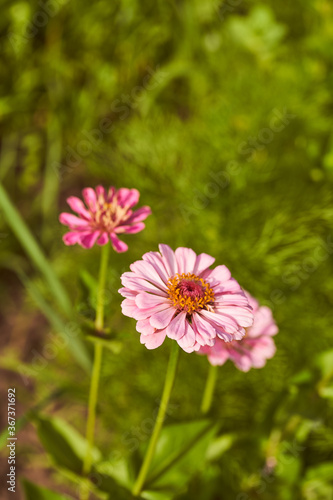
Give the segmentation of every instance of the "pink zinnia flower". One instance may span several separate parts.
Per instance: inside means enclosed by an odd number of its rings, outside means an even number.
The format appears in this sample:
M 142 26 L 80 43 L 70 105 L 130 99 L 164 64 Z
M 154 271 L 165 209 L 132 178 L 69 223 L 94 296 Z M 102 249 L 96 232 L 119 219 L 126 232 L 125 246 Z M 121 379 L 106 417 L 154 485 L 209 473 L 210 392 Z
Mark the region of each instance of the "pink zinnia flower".
M 254 325 L 247 329 L 246 337 L 239 341 L 234 341 L 227 343 L 222 340 L 217 339 L 215 344 L 211 347 L 205 346 L 200 349 L 199 354 L 206 354 L 209 360 L 212 365 L 222 365 L 229 359 L 234 362 L 237 368 L 245 372 L 249 371 L 252 368 L 261 368 L 266 364 L 266 360 L 272 358 L 276 352 L 276 348 L 272 336 L 278 333 L 278 328 L 273 318 L 270 308 L 263 306 L 259 306 L 258 302 L 246 292 L 254 314 Z
M 66 245 L 73 245 L 77 243 L 85 248 L 90 248 L 96 243 L 99 245 L 105 245 L 110 239 L 113 247 L 117 252 L 125 252 L 129 248 L 126 244 L 118 239 L 117 235 L 124 233 L 131 234 L 136 233 L 144 229 L 146 225 L 142 222 L 151 213 L 151 209 L 147 205 L 133 212 L 132 207 L 138 203 L 140 194 L 138 190 L 134 189 L 121 188 L 117 191 L 114 187 L 110 187 L 107 194 L 103 186 L 97 186 L 95 190 L 92 188 L 85 188 L 82 192 L 85 203 L 77 197 L 68 197 L 67 202 L 72 210 L 78 214 L 78 216 L 68 213 L 61 213 L 59 219 L 61 223 L 68 226 L 71 230 L 63 236 L 63 240 Z
M 253 314 L 245 294 L 226 266 L 221 265 L 212 270 L 208 268 L 214 263 L 215 259 L 204 253 L 198 255 L 190 248 L 177 248 L 174 253 L 168 245 L 159 245 L 160 252 L 149 252 L 143 255 L 143 259 L 130 265 L 131 272 L 125 272 L 121 278 L 124 288 L 118 290 L 125 299 L 122 304 L 122 310 L 124 314 L 137 320 L 137 331 L 141 333 L 140 341 L 149 349 L 157 348 L 162 344 L 166 336 L 177 341 L 186 352 L 198 351 L 201 346 L 214 344 L 216 336 L 226 341 L 239 340 L 245 335 L 245 328 L 253 324 Z

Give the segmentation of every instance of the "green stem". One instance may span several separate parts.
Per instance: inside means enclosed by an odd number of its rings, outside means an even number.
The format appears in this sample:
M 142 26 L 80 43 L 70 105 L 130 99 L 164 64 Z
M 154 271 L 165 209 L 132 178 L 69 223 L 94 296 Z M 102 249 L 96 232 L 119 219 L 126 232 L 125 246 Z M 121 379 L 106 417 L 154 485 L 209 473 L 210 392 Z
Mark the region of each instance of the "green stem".
M 91 470 L 92 464 L 92 452 L 94 444 L 94 439 L 96 415 L 96 410 L 98 395 L 99 384 L 102 360 L 103 347 L 101 343 L 96 342 L 94 348 L 94 362 L 92 372 L 89 397 L 88 410 L 88 415 L 86 431 L 87 448 L 83 466 L 83 475 L 88 476 Z M 102 247 L 101 260 L 98 285 L 96 311 L 95 327 L 97 331 L 102 332 L 104 325 L 104 294 L 108 262 L 110 250 L 110 244 L 108 243 Z M 89 489 L 84 485 L 81 490 L 80 495 L 81 500 L 89 500 Z
M 201 412 L 204 414 L 208 413 L 211 407 L 213 397 L 216 384 L 218 371 L 218 367 L 216 366 L 210 365 L 210 367 L 203 396 L 202 402 L 201 405 Z
M 179 348 L 177 343 L 173 340 L 166 376 L 162 397 L 158 413 L 153 431 L 145 457 L 139 473 L 133 488 L 132 493 L 135 496 L 139 496 L 141 492 L 145 482 L 151 462 L 153 458 L 159 436 L 161 431 L 170 397 L 176 375 L 179 353 Z
M 111 245 L 108 243 L 102 247 L 101 264 L 100 263 L 99 279 L 97 296 L 96 311 L 95 327 L 97 331 L 102 331 L 104 326 L 104 313 L 105 291 L 106 277 L 109 257 Z

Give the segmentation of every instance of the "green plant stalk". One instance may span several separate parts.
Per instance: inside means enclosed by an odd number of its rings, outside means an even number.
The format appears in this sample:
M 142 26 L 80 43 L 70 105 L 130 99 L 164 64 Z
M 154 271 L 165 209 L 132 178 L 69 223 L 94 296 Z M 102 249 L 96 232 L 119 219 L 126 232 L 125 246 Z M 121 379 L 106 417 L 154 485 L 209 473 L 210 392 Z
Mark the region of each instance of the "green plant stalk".
M 90 388 L 88 408 L 88 415 L 86 431 L 87 448 L 83 466 L 83 475 L 88 476 L 91 470 L 92 464 L 92 452 L 94 444 L 96 413 L 100 375 L 102 362 L 103 346 L 102 344 L 96 342 L 94 346 L 94 360 Z M 95 327 L 97 331 L 102 332 L 104 325 L 104 295 L 108 262 L 110 250 L 110 243 L 108 243 L 102 247 L 101 260 L 97 296 Z M 87 500 L 89 497 L 89 491 L 84 484 L 79 495 L 81 500 Z
M 131 493 L 135 496 L 139 496 L 143 488 L 156 447 L 164 421 L 165 415 L 170 398 L 175 379 L 177 369 L 179 354 L 179 348 L 177 342 L 173 341 L 168 365 L 164 387 L 161 401 L 153 432 L 145 455 L 144 460 Z
M 66 291 L 45 256 L 32 234 L 19 213 L 11 201 L 2 185 L 0 183 L 0 206 L 9 225 L 24 249 L 37 269 L 42 273 L 49 286 L 50 291 L 53 295 L 62 311 L 69 317 L 72 315 L 72 306 Z
M 206 383 L 202 400 L 201 407 L 201 412 L 204 414 L 208 413 L 211 407 L 212 402 L 216 384 L 218 371 L 218 367 L 216 366 L 210 365 L 210 366 Z

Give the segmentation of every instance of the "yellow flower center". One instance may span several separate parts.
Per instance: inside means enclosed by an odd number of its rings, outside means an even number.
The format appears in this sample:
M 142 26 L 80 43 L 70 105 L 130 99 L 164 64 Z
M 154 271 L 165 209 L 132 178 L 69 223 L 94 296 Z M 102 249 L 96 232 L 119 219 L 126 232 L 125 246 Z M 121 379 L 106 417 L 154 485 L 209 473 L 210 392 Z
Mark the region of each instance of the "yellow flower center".
M 186 311 L 188 315 L 205 308 L 208 310 L 212 310 L 212 306 L 214 302 L 214 293 L 209 284 L 194 274 L 189 273 L 177 274 L 168 280 L 168 286 L 167 284 L 169 298 L 170 298 L 174 307 L 180 311 Z

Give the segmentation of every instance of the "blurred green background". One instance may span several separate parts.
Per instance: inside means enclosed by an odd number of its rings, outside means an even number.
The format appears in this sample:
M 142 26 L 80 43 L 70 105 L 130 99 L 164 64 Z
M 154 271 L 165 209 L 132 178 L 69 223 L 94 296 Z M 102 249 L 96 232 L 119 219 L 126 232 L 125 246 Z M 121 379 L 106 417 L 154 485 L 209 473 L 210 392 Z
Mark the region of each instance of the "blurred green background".
M 32 257 L 17 236 L 29 243 L 4 205 L 2 190 L 0 228 L 1 300 L 1 390 L 6 398 L 8 386 L 17 386 L 19 416 L 41 402 L 44 414 L 61 416 L 83 433 L 89 378 L 70 351 L 59 347 L 56 355 L 46 354 L 45 345 L 54 349 L 62 326 L 58 321 L 93 320 L 94 297 L 90 287 L 98 273 L 100 248 L 65 247 L 61 239 L 66 229 L 58 223 L 58 212 L 67 210 L 66 197 L 98 184 L 139 188 L 142 204 L 153 208 L 144 232 L 124 237 L 130 248 L 126 254 L 112 254 L 106 298 L 107 323 L 122 348 L 119 354 L 105 351 L 96 441 L 107 458 L 117 450 L 130 455 L 134 439 L 144 445 L 150 433 L 141 425 L 157 408 L 171 343 L 151 352 L 140 344 L 134 321 L 120 315 L 119 276 L 135 260 L 164 242 L 172 247 L 185 246 L 216 256 L 216 263 L 228 265 L 234 277 L 263 304 L 271 306 L 278 325 L 277 353 L 264 369 L 241 373 L 230 363 L 221 368 L 212 415 L 221 425 L 219 433 L 229 435 L 227 450 L 215 454 L 208 463 L 199 464 L 187 490 L 183 489 L 177 498 L 207 500 L 289 499 L 324 500 L 333 498 L 333 468 L 332 387 L 333 363 L 331 317 L 333 285 L 332 181 L 333 177 L 332 93 L 333 83 L 333 5 L 325 0 L 255 2 L 251 0 L 138 2 L 132 0 L 87 2 L 83 0 L 2 1 L 0 87 L 0 181 L 72 299 L 73 312 L 64 316 L 40 267 L 39 254 Z M 65 473 L 57 473 L 37 440 L 33 415 L 30 411 L 20 433 L 19 474 L 38 483 L 73 495 L 73 484 Z M 182 353 L 168 424 L 197 418 L 208 367 L 206 358 Z M 2 454 L 2 472 L 6 470 L 6 452 Z M 3 414 L 1 428 L 7 424 Z M 8 493 L 3 485 L 2 498 Z

